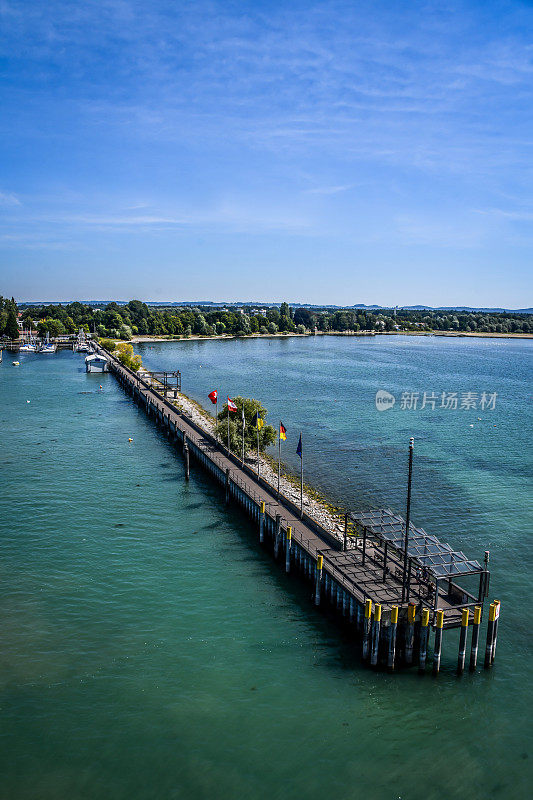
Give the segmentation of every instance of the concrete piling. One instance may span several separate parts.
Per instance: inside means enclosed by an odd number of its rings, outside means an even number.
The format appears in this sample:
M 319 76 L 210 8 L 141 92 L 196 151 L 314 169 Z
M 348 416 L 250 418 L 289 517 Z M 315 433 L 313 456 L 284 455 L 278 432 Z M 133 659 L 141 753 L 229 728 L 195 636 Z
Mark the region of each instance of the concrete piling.
M 288 526 L 286 532 L 285 553 L 286 557 L 285 562 L 285 569 L 286 573 L 290 573 L 291 550 L 292 528 L 291 526 Z
M 416 610 L 416 604 L 410 603 L 408 607 L 408 617 L 405 632 L 405 661 L 407 665 L 411 665 L 413 662 L 414 637 Z
M 438 675 L 440 668 L 442 641 L 443 632 L 444 612 L 438 609 L 437 614 L 435 633 L 435 638 L 433 660 L 433 675 Z
M 492 650 L 494 635 L 495 611 L 495 606 L 494 602 L 490 604 L 489 611 L 489 618 L 487 628 L 486 646 L 484 666 L 487 668 L 491 666 L 492 660 Z
M 189 480 L 190 474 L 190 464 L 189 449 L 187 444 L 186 442 L 183 449 L 185 461 L 185 476 L 187 481 Z
M 260 506 L 259 529 L 259 539 L 260 543 L 264 543 L 264 538 L 265 516 L 265 502 L 261 500 Z
M 315 593 L 315 605 L 318 606 L 320 605 L 320 596 L 322 575 L 323 563 L 323 556 L 318 554 L 316 565 Z
M 469 616 L 469 609 L 465 608 L 462 612 L 458 659 L 457 672 L 460 676 L 464 671 L 465 661 L 467 640 Z
M 365 602 L 364 612 L 363 635 L 362 651 L 363 659 L 367 660 L 369 656 L 370 639 L 372 604 L 372 600 L 368 599 Z
M 391 609 L 391 617 L 389 633 L 387 667 L 389 672 L 393 671 L 395 667 L 395 660 L 396 640 L 399 608 L 395 604 Z
M 276 559 L 278 557 L 279 547 L 279 543 L 281 532 L 281 515 L 277 513 L 276 518 L 275 532 L 274 549 L 274 555 Z
M 371 663 L 372 666 L 377 666 L 378 662 L 380 633 L 381 627 L 381 614 L 382 608 L 380 604 L 375 604 L 374 611 L 374 617 L 372 627 Z
M 428 608 L 423 608 L 421 615 L 420 633 L 419 652 L 419 657 L 418 668 L 419 674 L 424 674 L 426 666 L 427 649 L 429 634 L 429 618 L 430 612 Z
M 480 605 L 474 608 L 472 631 L 472 638 L 469 668 L 470 671 L 475 671 L 477 664 L 479 637 L 482 609 Z

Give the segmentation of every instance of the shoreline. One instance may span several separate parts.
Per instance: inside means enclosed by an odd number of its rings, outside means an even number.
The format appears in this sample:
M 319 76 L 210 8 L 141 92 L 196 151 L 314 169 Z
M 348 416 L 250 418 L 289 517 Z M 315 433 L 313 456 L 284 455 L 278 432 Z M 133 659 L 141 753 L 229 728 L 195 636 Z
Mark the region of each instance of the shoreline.
M 454 331 L 371 331 L 354 332 L 328 331 L 329 332 L 306 333 L 302 334 L 293 332 L 269 334 L 251 334 L 240 336 L 233 334 L 209 335 L 204 336 L 198 335 L 192 335 L 188 337 L 154 336 L 133 336 L 130 342 L 134 344 L 166 342 L 176 342 L 245 339 L 274 339 L 294 337 L 300 338 L 322 336 L 359 337 L 390 336 L 414 336 L 464 338 L 527 339 L 533 339 L 533 333 L 462 332 Z

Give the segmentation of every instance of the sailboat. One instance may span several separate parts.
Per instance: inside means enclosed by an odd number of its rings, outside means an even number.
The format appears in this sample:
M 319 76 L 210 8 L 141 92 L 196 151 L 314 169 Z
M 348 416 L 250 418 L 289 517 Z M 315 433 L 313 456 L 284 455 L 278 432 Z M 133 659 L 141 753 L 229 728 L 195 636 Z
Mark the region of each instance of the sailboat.
M 49 342 L 49 335 L 47 331 L 46 340 L 37 351 L 38 353 L 45 354 L 54 354 L 57 350 L 57 344 Z
M 38 348 L 34 338 L 30 330 L 28 333 L 28 341 L 23 344 L 19 349 L 20 351 L 25 352 L 37 352 Z

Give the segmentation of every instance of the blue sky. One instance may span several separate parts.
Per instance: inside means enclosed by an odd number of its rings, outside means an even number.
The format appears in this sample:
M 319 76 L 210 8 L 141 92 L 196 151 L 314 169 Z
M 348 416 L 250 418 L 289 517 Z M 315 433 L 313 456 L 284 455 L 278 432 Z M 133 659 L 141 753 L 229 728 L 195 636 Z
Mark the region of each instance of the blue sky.
M 374 0 L 343 2 L 138 2 L 134 0 L 93 0 L 76 2 L 0 0 L 1 83 L 0 117 L 0 293 L 23 299 L 117 298 L 303 301 L 343 304 L 364 303 L 525 307 L 533 304 L 531 289 L 533 231 L 532 166 L 533 6 L 531 2 L 409 2 Z

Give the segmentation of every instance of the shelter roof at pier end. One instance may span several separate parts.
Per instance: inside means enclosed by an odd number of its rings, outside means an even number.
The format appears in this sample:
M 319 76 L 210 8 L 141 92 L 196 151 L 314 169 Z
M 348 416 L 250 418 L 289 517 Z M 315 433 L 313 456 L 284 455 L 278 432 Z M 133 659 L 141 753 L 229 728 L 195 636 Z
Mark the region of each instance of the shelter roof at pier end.
M 469 559 L 463 552 L 454 550 L 450 545 L 441 542 L 434 536 L 410 523 L 409 528 L 408 555 L 416 564 L 426 568 L 436 579 L 473 574 L 484 572 L 484 568 L 477 561 Z M 369 534 L 391 544 L 398 551 L 403 553 L 406 522 L 404 518 L 395 514 L 389 509 L 352 513 L 350 517 L 360 529 L 366 528 Z

